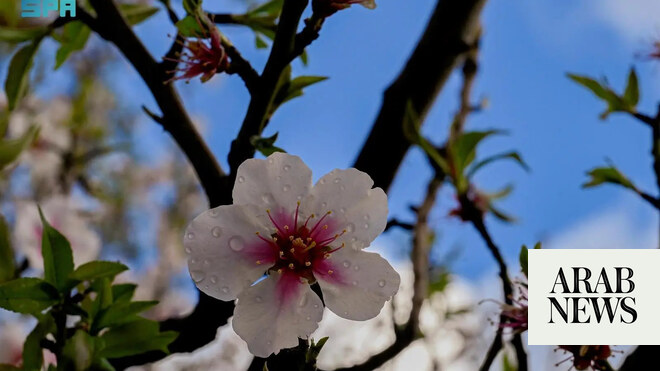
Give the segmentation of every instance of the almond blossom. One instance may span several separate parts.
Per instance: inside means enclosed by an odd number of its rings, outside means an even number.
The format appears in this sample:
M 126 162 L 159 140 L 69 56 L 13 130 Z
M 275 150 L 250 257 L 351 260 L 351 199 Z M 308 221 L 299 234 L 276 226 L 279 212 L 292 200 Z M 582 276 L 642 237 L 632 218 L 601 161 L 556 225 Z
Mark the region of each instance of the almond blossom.
M 54 196 L 40 204 L 45 217 L 51 225 L 66 237 L 70 242 L 75 263 L 79 265 L 93 260 L 98 257 L 101 247 L 101 241 L 97 234 L 82 215 L 76 203 L 70 198 L 63 196 Z M 43 270 L 43 260 L 41 252 L 43 225 L 39 215 L 37 205 L 33 202 L 22 202 L 17 204 L 16 213 L 16 222 L 14 234 L 17 246 L 25 255 L 30 263 L 30 267 L 39 270 Z
M 377 316 L 384 304 L 399 290 L 400 276 L 380 254 L 362 251 L 384 230 L 387 220 L 387 196 L 381 188 L 372 188 L 374 182 L 367 174 L 352 168 L 332 171 L 313 185 L 311 171 L 299 157 L 276 152 L 265 160 L 249 159 L 239 167 L 233 193 L 233 205 L 222 206 L 206 211 L 193 220 L 186 230 L 184 244 L 191 276 L 199 289 L 210 296 L 226 301 L 238 299 L 234 314 L 233 327 L 255 356 L 266 357 L 282 349 L 297 346 L 299 337 L 306 338 L 317 328 L 325 306 L 341 317 L 353 320 L 366 320 Z M 323 294 L 323 303 L 310 285 L 318 282 Z

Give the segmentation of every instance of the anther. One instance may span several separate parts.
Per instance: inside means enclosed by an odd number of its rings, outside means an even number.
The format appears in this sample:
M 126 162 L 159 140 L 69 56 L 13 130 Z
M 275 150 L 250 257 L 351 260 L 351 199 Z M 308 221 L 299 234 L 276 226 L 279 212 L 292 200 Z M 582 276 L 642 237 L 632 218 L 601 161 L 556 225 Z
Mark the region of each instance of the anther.
M 324 255 L 324 259 L 328 259 L 332 256 L 331 255 L 327 253 L 325 254 Z
M 291 269 L 294 269 L 295 267 L 293 263 L 291 263 L 287 266 Z
M 307 267 L 311 266 L 311 262 L 307 261 L 306 263 L 305 261 L 305 266 L 307 266 Z
M 291 248 L 290 251 L 291 253 L 295 253 L 295 248 Z
M 334 273 L 333 270 L 328 270 L 328 274 L 331 275 Z
M 260 265 L 261 263 L 260 259 L 259 261 L 258 259 L 256 262 L 257 265 Z
M 288 225 L 284 225 L 283 229 L 285 230 L 289 230 L 289 226 Z
M 280 258 L 284 258 L 284 253 L 285 252 L 281 251 L 279 253 Z
M 284 271 L 282 269 L 278 269 L 277 272 L 278 273 L 280 274 Z
M 323 225 L 322 229 L 327 230 L 328 229 L 328 225 L 326 224 L 327 225 Z
M 290 237 L 289 235 L 289 240 L 292 241 L 294 240 L 294 236 L 292 234 Z

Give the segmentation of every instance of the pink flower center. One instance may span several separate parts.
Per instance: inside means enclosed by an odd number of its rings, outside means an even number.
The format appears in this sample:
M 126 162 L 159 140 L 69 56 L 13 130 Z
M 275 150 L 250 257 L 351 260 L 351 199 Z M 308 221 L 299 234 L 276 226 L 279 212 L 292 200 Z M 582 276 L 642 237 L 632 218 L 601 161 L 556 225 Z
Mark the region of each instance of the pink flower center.
M 277 255 L 274 265 L 267 270 L 281 273 L 285 271 L 291 272 L 311 283 L 316 281 L 312 272 L 322 270 L 322 275 L 335 273 L 323 262 L 332 255 L 331 254 L 344 247 L 344 243 L 335 248 L 330 246 L 335 240 L 344 234 L 347 230 L 343 230 L 339 233 L 333 233 L 337 228 L 331 227 L 334 223 L 328 218 L 333 212 L 329 211 L 315 222 L 313 221 L 316 217 L 313 213 L 303 222 L 299 217 L 300 202 L 299 201 L 292 221 L 285 216 L 279 215 L 275 217 L 267 210 L 269 218 L 276 230 L 268 239 L 257 232 L 257 236 L 272 248 Z M 258 259 L 255 264 L 263 264 Z

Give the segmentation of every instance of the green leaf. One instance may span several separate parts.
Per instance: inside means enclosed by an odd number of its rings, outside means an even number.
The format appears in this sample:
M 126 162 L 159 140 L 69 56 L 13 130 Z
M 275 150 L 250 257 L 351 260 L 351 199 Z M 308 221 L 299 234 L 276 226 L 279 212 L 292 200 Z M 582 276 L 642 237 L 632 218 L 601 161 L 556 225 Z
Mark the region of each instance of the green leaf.
M 16 367 L 12 365 L 6 364 L 0 364 L 0 371 L 23 371 L 23 369 L 21 368 Z
M 600 115 L 601 119 L 605 119 L 611 112 L 626 111 L 631 111 L 633 107 L 632 107 L 621 97 L 617 94 L 609 87 L 592 78 L 573 74 L 567 74 L 568 77 L 577 83 L 587 88 L 598 97 L 603 100 L 608 104 L 608 108 Z
M 129 268 L 123 264 L 117 262 L 97 261 L 92 261 L 78 267 L 75 271 L 71 273 L 70 278 L 77 281 L 89 281 L 100 278 L 108 277 L 113 278 L 118 274 L 127 270 Z
M 307 351 L 306 356 L 306 363 L 314 365 L 322 349 L 326 343 L 329 337 L 324 337 L 319 340 L 316 344 L 312 338 L 311 343 Z
M 46 281 L 52 284 L 61 291 L 68 290 L 68 280 L 69 276 L 73 271 L 74 265 L 72 252 L 69 241 L 59 232 L 50 225 L 45 218 L 40 207 L 39 210 L 40 216 L 43 224 L 42 253 L 44 264 L 44 273 Z
M 59 295 L 56 289 L 48 283 L 38 278 L 20 278 L 0 284 L 0 307 L 10 311 L 26 314 L 37 314 L 41 312 L 59 301 Z
M 502 211 L 496 208 L 491 204 L 490 204 L 488 208 L 489 211 L 498 219 L 504 222 L 509 223 L 513 223 L 517 221 L 518 220 L 514 217 L 505 213 Z
M 522 273 L 527 277 L 528 277 L 528 250 L 527 248 L 524 244 L 521 248 L 519 255 L 519 261 Z
M 624 92 L 623 99 L 629 107 L 634 108 L 638 104 L 640 96 L 638 78 L 634 67 L 631 67 L 628 77 L 626 87 Z
M 49 333 L 53 333 L 55 330 L 55 324 L 52 315 L 46 315 L 39 321 L 33 330 L 26 339 L 23 348 L 23 369 L 27 371 L 40 370 L 42 369 L 43 359 L 43 351 L 41 346 L 41 342 Z
M 14 254 L 10 239 L 8 226 L 4 217 L 0 213 L 0 284 L 1 284 L 14 278 L 15 274 L 15 261 Z
M 534 249 L 540 249 L 542 248 L 542 244 L 540 241 L 536 243 L 534 247 Z
M 487 131 L 481 131 L 465 132 L 456 137 L 449 145 L 449 149 L 454 167 L 457 173 L 462 174 L 463 170 L 471 163 L 473 162 L 476 155 L 476 150 L 479 143 L 483 140 L 492 135 L 500 133 L 500 131 L 492 130 Z
M 90 28 L 85 25 L 82 21 L 68 22 L 63 28 L 62 36 L 59 38 L 60 46 L 56 54 L 56 59 L 55 68 L 56 70 L 61 67 L 71 54 L 84 48 L 91 33 Z
M 263 138 L 259 136 L 254 136 L 250 138 L 250 142 L 254 147 L 257 150 L 262 154 L 267 157 L 276 152 L 287 152 L 282 149 L 274 145 L 275 142 L 278 136 L 278 132 L 273 135 L 274 136 Z
M 156 14 L 159 10 L 159 8 L 151 6 L 147 4 L 136 3 L 134 4 L 128 3 L 124 3 L 119 5 L 120 11 L 126 20 L 129 25 L 133 26 L 138 24 L 146 20 Z
M 412 144 L 417 145 L 424 151 L 431 162 L 442 171 L 449 174 L 450 169 L 446 160 L 434 146 L 427 140 L 423 137 L 420 131 L 421 121 L 411 101 L 408 101 L 403 122 L 403 133 L 407 140 Z
M 185 37 L 199 37 L 205 34 L 205 31 L 200 21 L 194 16 L 189 15 L 184 18 L 178 21 L 175 25 L 181 35 Z
M 491 156 L 474 164 L 466 173 L 466 177 L 470 178 L 476 174 L 480 169 L 489 164 L 501 160 L 505 160 L 507 159 L 512 160 L 519 164 L 525 171 L 530 171 L 529 167 L 524 161 L 521 156 L 518 152 L 511 152 L 503 153 Z
M 0 41 L 11 43 L 19 43 L 31 40 L 40 38 L 46 35 L 49 31 L 47 27 L 23 28 L 19 29 L 0 26 Z
M 501 190 L 493 193 L 489 193 L 485 194 L 485 198 L 486 196 L 490 202 L 491 201 L 505 198 L 509 196 L 513 190 L 514 187 L 512 185 L 508 185 Z
M 81 371 L 89 370 L 94 361 L 95 345 L 94 338 L 84 331 L 78 329 L 73 336 L 67 340 L 62 353 L 64 360 L 59 360 L 57 362 L 62 364 L 64 370 Z
M 10 111 L 16 107 L 20 99 L 22 99 L 26 93 L 29 81 L 29 73 L 34 61 L 34 57 L 37 51 L 42 38 L 38 38 L 20 49 L 12 58 L 8 69 L 7 78 L 5 82 L 5 91 L 7 96 L 8 106 Z
M 592 178 L 586 183 L 582 185 L 585 188 L 595 187 L 604 183 L 608 183 L 617 184 L 635 191 L 637 193 L 637 189 L 633 183 L 614 166 L 609 166 L 607 167 L 602 167 L 593 169 L 586 174 Z
M 18 138 L 6 140 L 0 140 L 0 170 L 15 161 L 26 147 L 32 143 L 38 132 L 38 127 L 32 126 L 28 131 Z
M 148 310 L 159 303 L 156 301 L 136 301 L 134 302 L 121 302 L 115 303 L 104 310 L 100 311 L 94 323 L 94 329 L 99 330 L 108 327 L 122 324 L 136 320 L 138 314 Z
M 201 11 L 201 8 L 202 0 L 183 0 L 183 6 L 187 14 L 194 15 L 199 14 L 197 13 Z
M 446 271 L 442 271 L 429 283 L 428 292 L 429 296 L 435 293 L 439 292 L 443 292 L 451 281 L 451 277 L 450 273 Z
M 258 33 L 255 37 L 255 47 L 258 49 L 264 49 L 268 47 L 268 44 Z
M 268 16 L 277 17 L 281 12 L 285 0 L 271 0 L 257 7 L 252 10 L 247 12 L 246 15 L 255 16 L 259 15 L 264 16 L 264 15 Z
M 168 351 L 167 346 L 179 335 L 174 332 L 159 332 L 159 322 L 144 319 L 139 319 L 120 326 L 112 328 L 101 336 L 105 346 L 100 351 L 98 356 L 111 359 L 135 355 L 157 350 L 167 353 Z
M 129 302 L 132 298 L 137 287 L 137 285 L 133 284 L 117 284 L 112 286 L 112 292 L 113 298 L 115 303 L 122 302 Z
M 328 77 L 318 76 L 299 76 L 292 80 L 289 85 L 288 90 L 287 96 L 284 100 L 283 103 L 296 97 L 303 95 L 303 89 L 314 84 L 324 81 L 328 79 Z

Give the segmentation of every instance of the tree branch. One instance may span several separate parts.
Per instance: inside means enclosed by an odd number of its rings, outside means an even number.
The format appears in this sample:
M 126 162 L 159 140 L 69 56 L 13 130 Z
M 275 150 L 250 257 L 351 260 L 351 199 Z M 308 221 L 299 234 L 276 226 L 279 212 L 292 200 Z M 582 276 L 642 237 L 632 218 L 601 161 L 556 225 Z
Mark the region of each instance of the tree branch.
M 404 137 L 403 129 L 404 115 L 410 102 L 422 121 L 451 72 L 474 43 L 478 35 L 480 14 L 486 0 L 439 0 L 423 35 L 411 57 L 398 77 L 386 91 L 381 109 L 362 150 L 355 162 L 355 167 L 370 174 L 376 186 L 387 190 L 391 184 L 402 160 L 410 146 L 409 142 L 400 140 Z

